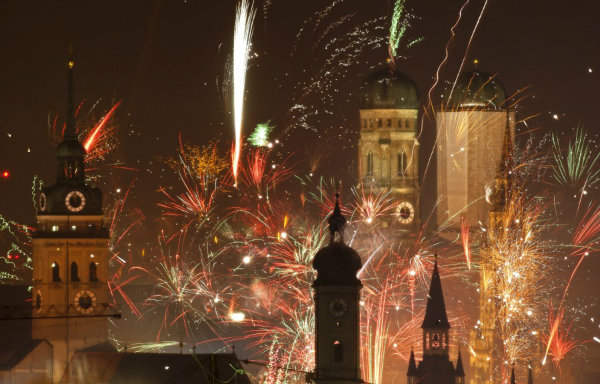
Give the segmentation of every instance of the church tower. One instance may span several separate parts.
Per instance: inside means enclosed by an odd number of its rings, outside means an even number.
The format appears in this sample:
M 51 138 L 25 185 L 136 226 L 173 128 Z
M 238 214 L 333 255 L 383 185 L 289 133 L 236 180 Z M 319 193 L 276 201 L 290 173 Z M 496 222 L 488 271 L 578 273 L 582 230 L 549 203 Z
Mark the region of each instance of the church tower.
M 404 238 L 414 235 L 420 228 L 419 189 L 419 164 L 418 119 L 419 99 L 416 85 L 408 76 L 391 68 L 387 68 L 371 74 L 364 82 L 360 113 L 360 138 L 358 154 L 360 184 L 365 191 L 377 193 L 390 190 L 396 201 L 394 220 L 382 223 L 394 230 L 398 230 Z
M 313 378 L 313 382 L 317 384 L 346 384 L 362 382 L 360 364 L 360 292 L 362 285 L 357 275 L 362 265 L 360 257 L 352 248 L 344 244 L 343 232 L 346 221 L 340 210 L 339 203 L 339 195 L 337 195 L 335 209 L 329 218 L 330 244 L 318 251 L 313 261 L 313 267 L 317 272 L 317 277 L 313 283 L 315 308 L 315 358 L 316 364 Z
M 66 367 L 74 352 L 81 348 L 106 341 L 107 315 L 113 314 L 113 308 L 109 303 L 109 293 L 107 283 L 108 252 L 109 232 L 103 220 L 101 189 L 86 184 L 84 158 L 86 151 L 78 139 L 75 120 L 75 108 L 73 94 L 73 61 L 68 62 L 68 105 L 67 120 L 62 141 L 56 149 L 57 176 L 55 184 L 41 190 L 36 228 L 33 238 L 33 279 L 32 302 L 33 308 L 32 339 L 46 339 L 53 345 L 53 381 L 58 382 L 65 372 Z
M 502 154 L 494 182 L 494 188 L 490 200 L 491 204 L 488 211 L 487 228 L 482 242 L 480 266 L 479 301 L 479 319 L 475 329 L 471 330 L 470 341 L 474 354 L 471 359 L 472 384 L 492 384 L 496 382 L 496 375 L 495 368 L 498 364 L 495 352 L 498 347 L 494 331 L 496 314 L 494 275 L 497 268 L 494 264 L 494 256 L 495 248 L 492 244 L 501 244 L 508 222 L 508 210 L 510 198 L 512 159 L 512 131 L 507 112 L 507 121 L 505 127 Z
M 407 384 L 464 384 L 465 376 L 461 356 L 459 352 L 456 368 L 449 358 L 449 350 L 450 340 L 449 335 L 450 325 L 447 316 L 441 282 L 436 255 L 424 320 L 421 327 L 423 334 L 423 358 L 417 367 L 412 351 L 407 374 Z
M 496 77 L 476 69 L 461 74 L 454 88 L 449 88 L 443 96 L 444 102 L 436 114 L 437 136 L 436 146 L 437 164 L 437 195 L 439 202 L 437 209 L 437 223 L 445 237 L 454 239 L 460 232 L 462 223 L 466 222 L 471 227 L 475 227 L 486 220 L 488 211 L 490 196 L 494 188 L 494 177 L 501 159 L 505 125 L 509 123 L 511 134 L 514 138 L 514 112 L 507 113 L 506 92 Z

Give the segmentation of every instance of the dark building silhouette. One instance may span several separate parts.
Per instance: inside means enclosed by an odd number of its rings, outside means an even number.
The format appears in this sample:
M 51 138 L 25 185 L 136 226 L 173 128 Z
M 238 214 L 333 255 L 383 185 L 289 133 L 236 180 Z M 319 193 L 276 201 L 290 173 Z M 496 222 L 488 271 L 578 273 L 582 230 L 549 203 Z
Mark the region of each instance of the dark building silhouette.
M 423 360 L 417 365 L 413 350 L 411 352 L 407 374 L 407 384 L 465 384 L 465 375 L 460 351 L 455 368 L 449 357 L 449 348 L 450 342 L 449 335 L 450 325 L 448 321 L 436 256 L 427 303 L 425 316 L 421 327 L 423 331 Z

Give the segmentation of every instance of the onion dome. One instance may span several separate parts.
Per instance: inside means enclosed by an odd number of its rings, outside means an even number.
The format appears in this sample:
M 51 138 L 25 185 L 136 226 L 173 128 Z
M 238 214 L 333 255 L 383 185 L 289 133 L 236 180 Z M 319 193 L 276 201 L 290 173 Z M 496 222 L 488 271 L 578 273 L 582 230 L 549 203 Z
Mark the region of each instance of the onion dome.
M 503 86 L 494 75 L 474 69 L 473 71 L 464 72 L 460 75 L 452 93 L 450 94 L 451 89 L 449 86 L 444 95 L 445 104 L 449 108 L 478 108 L 496 110 L 503 108 L 506 100 L 506 93 Z
M 363 91 L 361 105 L 361 109 L 419 109 L 419 101 L 418 90 L 415 82 L 406 75 L 390 68 L 386 68 L 373 73 L 364 80 L 363 87 Z
M 332 214 L 329 218 L 330 244 L 317 252 L 313 261 L 313 267 L 317 272 L 317 279 L 314 281 L 313 286 L 324 285 L 362 285 L 356 275 L 362 266 L 361 258 L 356 251 L 343 243 L 343 232 L 346 221 L 345 217 L 341 213 L 339 205 L 339 193 L 336 197 L 336 203 L 335 208 Z M 338 233 L 338 241 L 335 241 L 335 234 Z

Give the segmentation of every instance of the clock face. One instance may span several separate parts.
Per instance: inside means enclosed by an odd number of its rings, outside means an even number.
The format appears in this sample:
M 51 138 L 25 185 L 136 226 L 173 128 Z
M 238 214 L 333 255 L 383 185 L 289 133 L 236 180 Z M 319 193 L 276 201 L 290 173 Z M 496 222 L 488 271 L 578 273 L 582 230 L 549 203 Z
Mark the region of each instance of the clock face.
M 34 309 L 36 313 L 40 313 L 42 308 L 42 295 L 40 290 L 39 289 L 36 293 L 35 299 L 34 302 Z
M 412 222 L 414 218 L 414 208 L 411 203 L 407 202 L 402 202 L 400 203 L 399 203 L 396 209 L 396 213 L 398 217 L 398 221 L 403 224 L 408 224 Z
M 342 298 L 336 298 L 330 302 L 328 308 L 331 314 L 335 317 L 341 317 L 345 315 L 347 313 L 348 309 L 348 303 Z
M 46 210 L 47 202 L 45 193 L 41 193 L 39 197 L 39 203 L 40 211 L 44 211 Z
M 75 296 L 74 301 L 74 305 L 77 310 L 78 311 L 83 314 L 87 314 L 92 313 L 96 305 L 96 298 L 92 291 L 85 290 L 78 292 Z
M 65 203 L 68 209 L 72 212 L 79 212 L 84 208 L 85 204 L 85 198 L 83 194 L 79 191 L 72 191 L 67 194 L 65 199 Z

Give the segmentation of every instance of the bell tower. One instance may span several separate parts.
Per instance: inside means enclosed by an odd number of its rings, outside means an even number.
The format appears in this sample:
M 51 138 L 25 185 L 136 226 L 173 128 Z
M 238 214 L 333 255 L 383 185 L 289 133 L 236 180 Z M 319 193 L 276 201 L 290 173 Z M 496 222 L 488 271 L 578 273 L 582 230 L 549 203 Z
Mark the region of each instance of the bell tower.
M 360 137 L 358 155 L 360 185 L 365 191 L 376 193 L 391 191 L 396 201 L 394 219 L 383 224 L 409 237 L 417 232 L 420 227 L 419 190 L 419 143 L 417 139 L 419 102 L 417 86 L 408 76 L 390 67 L 374 73 L 365 79 L 360 111 Z
M 114 315 L 114 308 L 109 302 L 107 280 L 109 231 L 105 226 L 102 208 L 102 194 L 99 188 L 86 184 L 84 161 L 86 150 L 79 140 L 76 130 L 73 91 L 73 75 L 74 63 L 71 59 L 68 63 L 68 103 L 67 120 L 62 141 L 56 149 L 57 174 L 55 184 L 41 190 L 36 228 L 33 238 L 33 277 L 32 302 L 33 308 L 32 339 L 46 339 L 53 345 L 53 382 L 59 382 L 75 350 L 106 341 L 107 316 Z
M 340 210 L 338 194 L 335 209 L 329 218 L 330 244 L 318 251 L 313 261 L 313 267 L 317 272 L 317 277 L 313 283 L 316 321 L 315 332 L 315 355 L 316 365 L 313 378 L 313 383 L 320 384 L 346 384 L 362 382 L 360 364 L 360 292 L 362 285 L 357 275 L 362 265 L 360 257 L 352 248 L 344 244 L 343 232 L 346 221 Z

